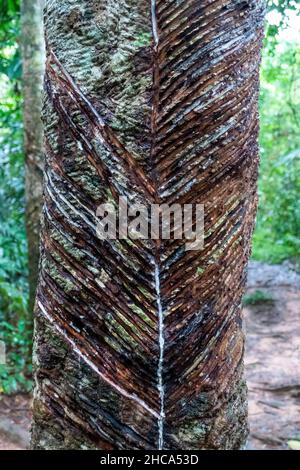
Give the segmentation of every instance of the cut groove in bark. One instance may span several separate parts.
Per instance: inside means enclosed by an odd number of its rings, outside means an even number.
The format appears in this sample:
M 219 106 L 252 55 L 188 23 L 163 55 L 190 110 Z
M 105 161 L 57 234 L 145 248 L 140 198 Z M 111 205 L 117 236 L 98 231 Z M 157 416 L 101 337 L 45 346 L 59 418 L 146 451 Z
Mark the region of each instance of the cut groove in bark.
M 91 0 L 84 2 L 50 0 L 46 7 L 47 62 L 44 115 L 47 156 L 41 270 L 39 283 L 35 338 L 36 376 L 32 446 L 36 448 L 169 449 L 238 449 L 244 445 L 247 435 L 247 403 L 243 372 L 244 335 L 242 329 L 241 306 L 257 202 L 258 132 L 257 108 L 260 53 L 263 30 L 264 1 L 260 0 L 155 1 L 151 0 Z M 127 196 L 130 202 L 169 204 L 205 204 L 205 243 L 202 251 L 185 251 L 184 240 L 131 240 L 99 241 L 96 232 L 96 209 L 100 203 L 118 202 L 120 196 Z

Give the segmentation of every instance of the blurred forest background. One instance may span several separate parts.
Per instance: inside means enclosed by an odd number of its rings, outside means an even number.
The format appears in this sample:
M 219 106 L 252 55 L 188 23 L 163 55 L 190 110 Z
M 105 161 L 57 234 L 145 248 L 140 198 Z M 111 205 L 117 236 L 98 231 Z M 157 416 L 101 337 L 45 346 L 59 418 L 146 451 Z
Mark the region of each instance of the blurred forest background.
M 299 264 L 300 254 L 300 208 L 299 204 L 300 186 L 300 30 L 300 0 L 269 0 L 265 43 L 261 75 L 261 93 L 260 102 L 261 124 L 260 144 L 261 148 L 261 165 L 259 187 L 260 202 L 257 225 L 254 240 L 253 256 L 255 260 L 278 264 L 288 260 Z M 20 0 L 0 0 L 0 221 L 0 340 L 5 342 L 7 350 L 7 364 L 0 366 L 0 395 L 28 391 L 32 388 L 31 350 L 32 322 L 28 307 L 28 264 L 25 222 L 23 128 L 22 119 L 23 100 L 22 95 L 22 63 L 20 49 Z

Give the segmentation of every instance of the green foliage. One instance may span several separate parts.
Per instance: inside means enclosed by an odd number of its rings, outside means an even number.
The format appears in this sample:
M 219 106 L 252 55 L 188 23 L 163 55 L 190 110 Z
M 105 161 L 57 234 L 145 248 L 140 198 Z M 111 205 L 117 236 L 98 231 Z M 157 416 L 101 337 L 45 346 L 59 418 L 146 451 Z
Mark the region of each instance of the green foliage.
M 20 50 L 18 46 L 17 39 L 19 35 L 20 21 L 20 0 L 1 0 L 0 7 L 0 25 L 1 23 L 0 32 L 0 74 L 5 74 L 11 80 L 19 80 L 21 77 L 21 59 Z
M 258 290 L 256 290 L 256 291 L 244 297 L 243 302 L 244 305 L 249 305 L 251 306 L 266 303 L 272 303 L 275 301 L 274 300 L 270 293 L 264 291 Z
M 0 340 L 5 342 L 7 354 L 7 365 L 0 365 L 0 392 L 11 393 L 22 390 L 28 390 L 31 386 L 31 323 L 28 317 L 27 308 L 28 295 L 27 276 L 27 247 L 24 218 L 24 158 L 22 148 L 22 100 L 20 90 L 21 61 L 17 42 L 19 31 L 19 0 L 1 1 L 0 10 L 1 27 L 0 32 L 0 120 L 1 124 L 0 135 L 0 300 Z
M 4 365 L 0 365 L 0 394 L 5 393 L 9 394 L 21 391 L 27 391 L 31 390 L 32 384 L 32 368 L 30 359 L 31 353 L 31 327 L 26 318 L 19 318 L 14 325 L 11 320 L 8 322 L 1 319 L 1 339 L 6 344 L 7 350 L 7 363 Z M 16 296 L 13 300 L 19 299 L 20 303 L 24 301 L 17 291 L 12 294 Z
M 299 6 L 299 0 L 267 0 L 267 7 L 269 12 L 275 11 L 279 13 L 281 17 L 279 28 L 282 28 L 285 24 L 286 26 L 286 15 L 287 11 L 291 10 L 297 12 L 299 12 L 300 7 Z

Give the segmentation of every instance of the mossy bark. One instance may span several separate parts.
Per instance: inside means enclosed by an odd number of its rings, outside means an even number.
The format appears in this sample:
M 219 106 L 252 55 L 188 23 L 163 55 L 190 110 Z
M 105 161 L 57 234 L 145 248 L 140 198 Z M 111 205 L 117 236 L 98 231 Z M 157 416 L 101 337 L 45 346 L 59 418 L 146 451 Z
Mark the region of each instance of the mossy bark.
M 185 1 L 113 0 L 47 0 L 45 12 L 47 59 L 44 114 L 46 150 L 45 193 L 41 269 L 36 308 L 35 353 L 36 378 L 32 448 L 38 449 L 240 449 L 245 445 L 247 434 L 247 396 L 243 373 L 244 338 L 241 308 L 257 202 L 258 134 L 258 78 L 263 27 L 264 2 L 260 0 Z M 201 252 L 187 252 L 182 240 L 138 241 L 126 240 L 102 241 L 97 238 L 95 213 L 100 203 L 116 202 L 121 194 L 136 202 L 205 204 L 205 244 Z

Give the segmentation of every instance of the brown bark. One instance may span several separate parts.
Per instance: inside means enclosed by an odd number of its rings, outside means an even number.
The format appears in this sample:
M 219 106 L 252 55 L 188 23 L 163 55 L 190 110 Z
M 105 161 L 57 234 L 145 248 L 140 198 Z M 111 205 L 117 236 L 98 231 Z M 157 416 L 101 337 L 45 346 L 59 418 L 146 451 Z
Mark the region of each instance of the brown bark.
M 264 2 L 260 0 L 190 0 L 178 1 L 118 0 L 60 1 L 50 0 L 46 7 L 47 65 L 44 114 L 47 153 L 41 273 L 39 283 L 35 334 L 36 384 L 32 448 L 167 449 L 238 449 L 244 445 L 247 435 L 247 400 L 243 372 L 244 335 L 242 329 L 241 306 L 257 202 L 258 134 L 257 102 Z M 143 203 L 201 203 L 205 205 L 205 243 L 202 251 L 185 251 L 182 240 L 138 241 L 99 241 L 95 230 L 97 205 L 116 200 L 121 195 Z
M 42 199 L 43 146 L 43 133 L 41 117 L 43 79 L 44 67 L 44 51 L 43 28 L 42 10 L 43 0 L 22 0 L 21 7 L 22 29 L 21 40 L 22 56 L 23 78 L 23 88 L 24 106 L 23 110 L 24 130 L 24 145 L 26 172 L 25 191 L 26 189 L 26 224 L 28 243 L 29 286 L 30 290 L 29 303 L 29 310 L 32 314 L 34 304 L 38 273 L 40 234 L 40 223 Z

